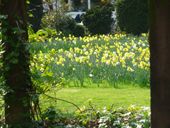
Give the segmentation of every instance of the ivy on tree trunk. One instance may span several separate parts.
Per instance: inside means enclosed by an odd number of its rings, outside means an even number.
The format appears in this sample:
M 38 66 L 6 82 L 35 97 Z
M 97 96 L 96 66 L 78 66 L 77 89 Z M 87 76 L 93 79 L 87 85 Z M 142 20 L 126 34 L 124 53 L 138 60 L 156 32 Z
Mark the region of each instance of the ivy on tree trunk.
M 3 39 L 5 53 L 3 55 L 3 66 L 5 82 L 6 86 L 8 89 L 6 95 L 4 96 L 5 104 L 5 123 L 10 126 L 8 127 L 21 128 L 25 128 L 29 127 L 30 128 L 32 123 L 31 108 L 31 99 L 30 94 L 29 94 L 32 88 L 29 65 L 29 60 L 30 56 L 29 51 L 27 45 L 28 38 L 27 27 L 27 19 L 26 4 L 26 0 L 1 0 L 1 13 L 6 16 L 6 18 L 2 23 L 2 41 Z

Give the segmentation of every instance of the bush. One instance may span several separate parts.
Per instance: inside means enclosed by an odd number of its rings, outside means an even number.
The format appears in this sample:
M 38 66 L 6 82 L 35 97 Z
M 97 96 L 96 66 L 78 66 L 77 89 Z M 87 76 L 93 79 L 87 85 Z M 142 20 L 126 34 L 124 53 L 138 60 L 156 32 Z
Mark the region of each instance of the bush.
M 76 25 L 76 23 L 73 18 L 69 17 L 70 16 L 65 16 L 65 15 L 56 11 L 51 11 L 47 12 L 44 16 L 42 20 L 42 22 L 41 26 L 44 28 L 57 29 L 55 30 L 60 31 L 62 32 L 64 36 L 68 36 L 69 34 L 73 35 L 73 31 Z
M 106 5 L 104 6 L 98 6 L 86 12 L 85 16 L 84 14 L 83 22 L 86 27 L 87 27 L 91 34 L 95 35 L 96 34 L 107 34 L 111 32 L 111 25 L 113 21 L 112 17 L 111 19 L 112 13 L 112 8 Z
M 80 36 L 82 37 L 86 35 L 87 34 L 87 30 L 85 26 L 81 25 L 76 25 L 74 29 L 73 35 L 77 37 L 81 37 Z
M 125 32 L 134 34 L 135 35 L 140 35 L 142 33 L 146 33 L 148 30 L 148 0 L 118 0 L 116 4 L 116 9 L 117 15 L 118 25 L 121 31 L 125 31 Z
M 55 28 L 56 19 L 57 15 L 57 12 L 53 11 L 48 11 L 50 12 L 45 13 L 42 19 L 41 23 L 41 27 L 44 28 Z
M 56 28 L 57 30 L 62 32 L 64 36 L 73 35 L 77 37 L 84 36 L 86 35 L 87 31 L 86 27 L 82 25 L 77 24 L 74 19 L 68 16 L 63 16 L 63 18 L 59 19 L 58 20 L 56 23 Z
M 44 10 L 47 12 L 45 12 L 41 22 L 41 26 L 43 29 L 46 28 L 50 28 L 54 29 L 56 27 L 56 23 L 58 20 L 59 19 L 63 18 L 65 12 L 66 10 L 65 5 L 62 1 L 61 5 L 62 6 L 56 9 L 58 10 L 52 9 L 48 10 Z M 49 0 L 48 2 L 46 1 L 47 2 L 49 6 L 53 4 L 51 2 L 53 1 L 50 2 Z
M 76 23 L 74 19 L 68 16 L 64 16 L 61 18 L 58 17 L 56 23 L 56 28 L 57 30 L 62 32 L 65 36 L 68 36 L 69 34 L 73 35 L 74 33 L 74 29 L 76 25 Z
M 75 20 L 71 17 L 70 16 L 66 16 L 63 12 L 57 11 L 50 11 L 46 13 L 42 19 L 42 23 L 41 25 L 43 29 L 56 29 L 58 31 L 62 32 L 63 36 L 73 35 L 77 37 L 86 35 L 86 30 L 88 30 L 84 27 L 86 26 L 80 25 L 78 25 Z

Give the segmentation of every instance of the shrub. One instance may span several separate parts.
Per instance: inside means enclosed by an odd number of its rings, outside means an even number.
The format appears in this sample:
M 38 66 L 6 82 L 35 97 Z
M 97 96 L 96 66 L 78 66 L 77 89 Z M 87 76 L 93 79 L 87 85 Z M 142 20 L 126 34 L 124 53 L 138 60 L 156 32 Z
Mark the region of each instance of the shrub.
M 50 11 L 46 13 L 45 13 L 43 17 L 41 23 L 42 21 L 41 26 L 43 28 L 55 28 L 55 26 L 57 14 L 55 11 Z
M 42 24 L 41 25 L 43 28 L 47 28 L 54 29 L 54 27 L 57 31 L 61 31 L 62 32 L 64 36 L 68 36 L 69 34 L 73 35 L 73 32 L 76 25 L 76 23 L 74 19 L 70 17 L 56 11 L 50 11 L 48 12 L 44 15 L 44 16 L 42 20 Z
M 54 29 L 56 27 L 56 23 L 58 20 L 59 19 L 63 18 L 64 14 L 65 10 L 66 12 L 66 7 L 64 2 L 59 3 L 61 4 L 61 7 L 57 8 L 56 10 L 51 7 L 52 3 L 51 3 L 52 1 L 51 0 L 47 2 L 46 0 L 45 4 L 46 2 L 49 4 L 46 4 L 50 7 L 48 8 L 52 8 L 50 10 L 46 9 L 48 10 L 45 10 L 45 13 L 43 17 L 41 22 L 41 26 L 43 29 L 46 28 L 50 28 Z
M 139 35 L 148 31 L 148 1 L 146 0 L 118 0 L 116 4 L 116 9 L 117 15 L 118 25 L 121 31 L 125 31 L 125 32 L 134 34 L 135 35 Z
M 91 34 L 107 34 L 111 32 L 111 25 L 113 21 L 112 17 L 111 19 L 112 13 L 112 9 L 106 5 L 104 6 L 98 6 L 86 12 L 85 16 L 84 14 L 83 22 L 86 27 L 87 27 Z
M 87 31 L 86 27 L 82 25 L 76 25 L 74 29 L 73 35 L 77 37 L 81 37 L 80 36 L 82 37 L 86 35 Z
M 41 25 L 43 29 L 56 29 L 58 31 L 62 32 L 63 36 L 73 35 L 77 37 L 82 36 L 84 36 L 86 34 L 86 30 L 88 30 L 84 27 L 86 26 L 80 25 L 78 25 L 75 20 L 71 17 L 66 15 L 61 11 L 57 11 L 59 10 L 55 11 L 50 11 L 46 13 L 42 19 L 42 23 Z
M 64 36 L 63 35 L 61 32 L 57 32 L 55 29 L 47 28 L 42 29 L 38 30 L 35 34 L 31 28 L 27 29 L 30 31 L 28 31 L 29 35 L 29 42 L 43 42 L 47 41 L 47 42 L 51 41 L 56 38 L 60 38 Z
M 86 27 L 82 25 L 77 24 L 74 19 L 68 16 L 63 16 L 63 18 L 57 20 L 59 21 L 56 21 L 56 27 L 57 31 L 61 31 L 62 32 L 64 36 L 73 35 L 77 37 L 84 36 L 86 35 L 87 31 Z
M 57 30 L 62 32 L 65 36 L 68 36 L 69 34 L 73 35 L 73 32 L 76 25 L 76 23 L 74 19 L 68 16 L 64 16 L 61 18 L 57 18 L 56 21 L 57 19 L 56 24 L 56 28 Z

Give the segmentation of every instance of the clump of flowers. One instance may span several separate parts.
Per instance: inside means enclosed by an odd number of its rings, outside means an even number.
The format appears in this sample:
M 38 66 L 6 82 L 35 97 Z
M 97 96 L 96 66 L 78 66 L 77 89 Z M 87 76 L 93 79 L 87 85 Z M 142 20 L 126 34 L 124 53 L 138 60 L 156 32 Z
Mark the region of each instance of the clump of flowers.
M 72 36 L 71 35 L 67 37 L 51 36 L 46 32 L 42 32 L 46 34 L 40 34 L 40 31 L 36 36 L 30 35 L 30 40 L 32 40 L 31 47 L 31 51 L 33 58 L 31 65 L 31 69 L 33 74 L 37 74 L 47 79 L 52 78 L 49 82 L 44 82 L 52 85 L 51 81 L 55 81 L 57 77 L 67 79 L 67 85 L 69 85 L 69 81 L 77 81 L 73 83 L 79 83 L 79 86 L 84 86 L 84 81 L 88 80 L 94 83 L 100 84 L 104 81 L 108 81 L 109 85 L 114 85 L 120 82 L 124 83 L 127 82 L 144 86 L 149 86 L 149 70 L 150 66 L 149 59 L 150 55 L 149 51 L 148 36 L 145 34 L 140 35 L 142 36 L 137 37 L 130 35 L 123 34 L 107 35 L 101 35 L 80 37 L 80 38 Z M 39 38 L 32 38 L 37 36 Z M 40 40 L 38 39 L 43 38 Z

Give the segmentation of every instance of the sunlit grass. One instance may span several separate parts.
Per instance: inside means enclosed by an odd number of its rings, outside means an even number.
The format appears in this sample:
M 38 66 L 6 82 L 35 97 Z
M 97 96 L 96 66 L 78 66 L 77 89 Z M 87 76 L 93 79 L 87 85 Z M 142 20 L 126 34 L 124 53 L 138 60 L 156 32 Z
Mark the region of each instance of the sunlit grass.
M 131 105 L 142 106 L 149 106 L 150 104 L 150 90 L 147 88 L 143 88 L 126 85 L 126 89 L 125 87 L 119 88 L 115 89 L 117 88 L 64 88 L 58 91 L 55 91 L 55 89 L 52 91 L 48 93 L 48 95 L 69 101 L 75 104 L 81 108 L 85 106 L 86 106 L 86 108 L 90 107 L 92 105 L 93 107 L 101 109 L 101 108 L 106 107 L 111 107 L 111 106 L 116 109 L 116 108 L 123 107 L 127 107 Z M 47 106 L 52 106 L 57 107 L 55 108 L 61 110 L 64 112 L 69 112 L 69 113 L 74 111 L 77 109 L 74 105 L 58 100 L 57 101 L 54 99 L 49 99 L 45 96 L 42 96 L 41 99 L 41 104 L 42 108 L 45 108 Z

